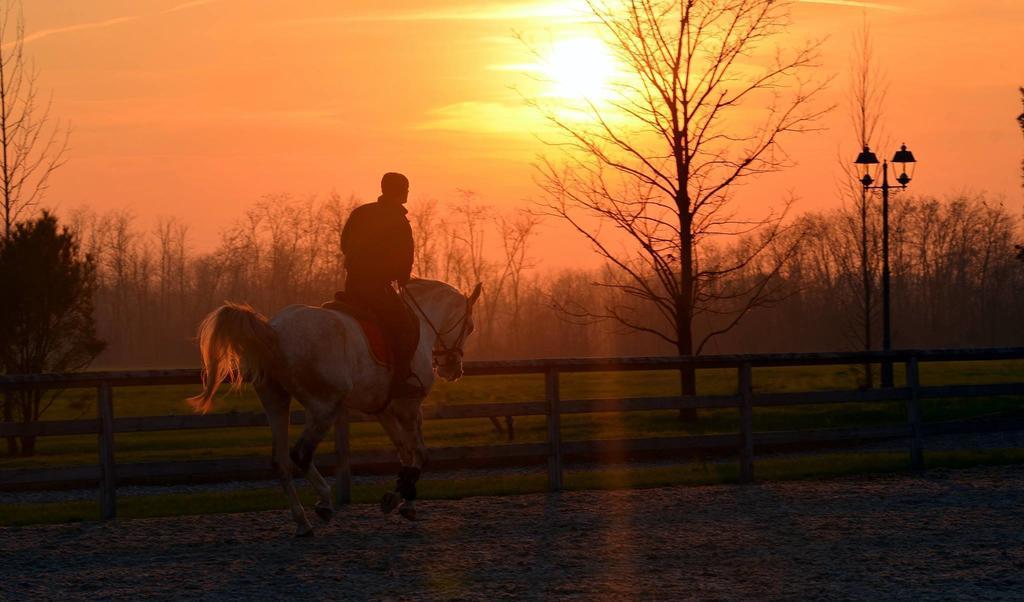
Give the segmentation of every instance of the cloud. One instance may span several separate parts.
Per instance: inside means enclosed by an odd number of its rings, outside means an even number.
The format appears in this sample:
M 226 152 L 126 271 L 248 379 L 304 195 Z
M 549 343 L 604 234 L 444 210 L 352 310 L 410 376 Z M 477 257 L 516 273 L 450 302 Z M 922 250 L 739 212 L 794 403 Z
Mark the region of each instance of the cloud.
M 34 41 L 55 35 L 85 30 L 102 28 L 111 26 L 140 19 L 142 15 L 132 15 L 113 18 L 95 22 L 78 24 L 57 28 L 46 29 L 26 34 L 23 39 L 23 43 L 30 43 Z M 9 46 L 15 42 L 10 42 L 4 46 Z
M 507 2 L 491 4 L 479 3 L 468 3 L 443 7 L 406 10 L 395 10 L 371 12 L 357 15 L 338 15 L 291 19 L 283 22 L 289 24 L 363 22 L 383 21 L 398 22 L 429 21 L 517 21 L 535 19 L 545 19 L 550 21 L 575 22 L 591 21 L 593 17 L 584 0 L 535 0 L 531 2 Z M 857 0 L 796 0 L 803 3 L 821 4 L 891 11 L 902 11 L 902 7 L 886 3 Z
M 62 27 L 42 30 L 26 34 L 23 39 L 23 43 L 29 43 L 55 35 L 108 27 L 147 18 L 152 15 L 137 14 L 112 18 L 93 22 L 76 24 Z M 166 14 L 224 1 L 222 0 L 191 0 L 186 2 L 178 4 L 159 12 L 158 14 Z M 5 47 L 11 46 L 15 42 L 8 42 Z
M 341 15 L 295 19 L 285 21 L 290 24 L 337 22 L 398 21 L 513 21 L 535 19 L 546 19 L 572 22 L 589 19 L 585 1 L 565 1 L 561 2 L 543 1 L 536 1 L 528 3 L 509 2 L 494 4 L 467 4 L 443 7 L 402 11 L 373 12 L 360 15 Z
M 176 12 L 214 3 L 220 2 L 223 0 L 191 0 L 163 10 L 161 14 L 164 14 Z
M 901 12 L 906 9 L 899 6 L 875 2 L 871 2 L 856 0 L 798 0 L 799 2 L 807 4 L 820 4 L 859 8 L 888 11 L 893 12 Z
M 585 21 L 590 19 L 586 3 L 579 0 L 571 0 L 562 2 L 538 1 L 526 3 L 508 2 L 488 5 L 468 4 L 426 9 L 403 11 L 373 12 L 361 15 L 333 16 L 286 20 L 286 23 L 297 24 L 304 23 L 390 21 L 513 21 L 535 19 L 544 19 L 571 22 Z M 55 35 L 108 27 L 145 18 L 153 15 L 136 14 L 117 17 L 99 21 L 43 30 L 27 34 L 23 40 L 27 43 Z M 797 0 L 802 3 L 831 5 L 890 11 L 903 11 L 902 7 L 884 3 L 856 0 Z M 156 14 L 168 14 L 221 2 L 225 0 L 190 0 L 170 7 Z
M 446 105 L 431 111 L 427 120 L 415 126 L 418 130 L 436 130 L 493 134 L 524 134 L 532 126 L 538 125 L 539 120 L 536 112 L 522 105 L 517 106 L 496 102 L 466 101 Z

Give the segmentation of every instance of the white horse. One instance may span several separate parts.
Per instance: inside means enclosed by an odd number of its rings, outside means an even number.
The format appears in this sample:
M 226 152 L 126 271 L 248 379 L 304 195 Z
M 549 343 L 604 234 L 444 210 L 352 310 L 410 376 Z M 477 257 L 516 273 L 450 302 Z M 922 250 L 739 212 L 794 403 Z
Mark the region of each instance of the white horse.
M 401 504 L 403 517 L 415 519 L 416 482 L 428 455 L 422 438 L 421 398 L 388 400 L 390 371 L 372 359 L 366 336 L 355 319 L 338 311 L 302 305 L 287 306 L 269 321 L 249 306 L 227 303 L 205 317 L 197 331 L 204 370 L 204 392 L 189 400 L 197 411 L 208 412 L 219 384 L 226 379 L 237 389 L 245 379 L 252 382 L 268 418 L 273 437 L 272 461 L 282 484 L 299 536 L 308 536 L 314 533 L 292 484 L 292 468 L 305 475 L 317 494 L 316 513 L 326 523 L 334 514 L 330 488 L 312 461 L 317 446 L 345 407 L 376 415 L 397 449 L 401 465 L 396 493 L 385 494 L 380 507 L 388 514 Z M 437 375 L 450 381 L 462 377 L 463 346 L 473 330 L 473 307 L 481 292 L 479 283 L 468 297 L 444 282 L 416 279 L 409 282 L 404 292 L 420 323 L 420 338 L 412 368 L 428 393 Z M 306 411 L 306 427 L 290 453 L 287 447 L 291 397 L 296 398 Z

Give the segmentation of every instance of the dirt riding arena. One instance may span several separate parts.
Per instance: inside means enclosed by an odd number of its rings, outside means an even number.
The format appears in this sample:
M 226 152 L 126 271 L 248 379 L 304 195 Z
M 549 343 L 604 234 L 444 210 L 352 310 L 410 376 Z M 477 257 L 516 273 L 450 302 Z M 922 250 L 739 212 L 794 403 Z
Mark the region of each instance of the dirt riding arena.
M 593 598 L 914 599 L 1020 599 L 1024 594 L 1024 466 L 929 472 L 923 477 L 896 476 L 738 486 L 687 487 L 421 502 L 423 520 L 410 524 L 396 516 L 382 517 L 374 507 L 361 505 L 346 510 L 312 539 L 292 539 L 290 521 L 284 511 L 123 521 L 114 523 L 0 529 L 0 598 L 192 598 L 261 600 L 271 598 L 360 599 L 469 599 L 563 597 Z

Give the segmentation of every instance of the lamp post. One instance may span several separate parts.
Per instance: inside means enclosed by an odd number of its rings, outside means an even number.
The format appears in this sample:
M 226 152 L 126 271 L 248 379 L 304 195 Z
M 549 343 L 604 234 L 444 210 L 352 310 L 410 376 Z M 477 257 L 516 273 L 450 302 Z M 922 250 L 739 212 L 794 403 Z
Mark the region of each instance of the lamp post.
M 882 242 L 882 258 L 883 262 L 882 281 L 883 319 L 883 351 L 892 351 L 891 335 L 890 280 L 889 249 L 889 222 L 888 217 L 890 184 L 888 178 L 889 161 L 882 161 L 882 181 L 880 186 L 872 186 L 875 180 L 870 173 L 872 166 L 880 163 L 875 155 L 866 144 L 854 163 L 863 166 L 863 176 L 860 180 L 865 190 L 881 190 L 883 203 L 882 208 L 883 225 Z M 895 178 L 901 189 L 905 189 L 913 177 L 906 172 L 908 164 L 912 175 L 917 162 L 904 143 L 893 156 L 892 163 L 900 165 L 900 175 Z M 881 385 L 887 387 L 893 387 L 893 371 L 892 362 L 886 361 L 882 362 Z

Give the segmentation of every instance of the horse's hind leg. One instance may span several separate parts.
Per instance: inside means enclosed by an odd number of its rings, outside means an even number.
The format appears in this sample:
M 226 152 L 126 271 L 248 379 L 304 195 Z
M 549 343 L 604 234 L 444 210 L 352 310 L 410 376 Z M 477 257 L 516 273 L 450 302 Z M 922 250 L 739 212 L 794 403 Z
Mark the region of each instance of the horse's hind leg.
M 272 463 L 277 473 L 286 497 L 292 517 L 297 526 L 296 537 L 311 536 L 313 531 L 300 502 L 293 483 L 292 466 L 288 450 L 288 436 L 290 395 L 275 382 L 256 384 L 255 389 L 264 407 L 273 436 L 273 450 Z
M 335 510 L 332 499 L 330 486 L 313 463 L 310 463 L 306 476 L 311 485 L 316 493 L 318 500 L 313 508 L 320 519 L 325 522 L 329 522 L 333 517 Z
M 313 462 L 316 448 L 332 424 L 337 405 L 333 403 L 304 403 L 307 411 L 307 425 L 302 434 L 290 453 L 290 458 L 299 471 L 306 476 L 317 495 L 318 499 L 314 509 L 319 518 L 325 522 L 329 521 L 333 517 L 334 509 L 331 497 L 330 487 Z

